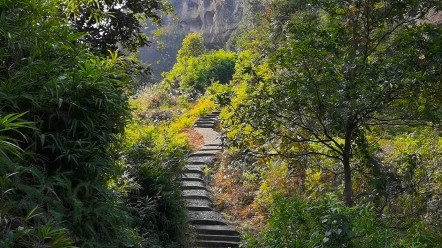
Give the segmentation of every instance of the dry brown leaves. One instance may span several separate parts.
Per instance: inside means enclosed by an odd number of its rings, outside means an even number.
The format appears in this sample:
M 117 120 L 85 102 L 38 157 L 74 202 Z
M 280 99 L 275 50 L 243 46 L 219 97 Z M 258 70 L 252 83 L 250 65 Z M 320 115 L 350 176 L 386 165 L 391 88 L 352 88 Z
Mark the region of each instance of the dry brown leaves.
M 189 145 L 190 145 L 193 152 L 198 151 L 199 148 L 203 145 L 204 145 L 204 139 L 202 135 L 197 132 L 192 128 L 187 128 L 183 129 L 183 131 L 187 136 L 188 137 Z

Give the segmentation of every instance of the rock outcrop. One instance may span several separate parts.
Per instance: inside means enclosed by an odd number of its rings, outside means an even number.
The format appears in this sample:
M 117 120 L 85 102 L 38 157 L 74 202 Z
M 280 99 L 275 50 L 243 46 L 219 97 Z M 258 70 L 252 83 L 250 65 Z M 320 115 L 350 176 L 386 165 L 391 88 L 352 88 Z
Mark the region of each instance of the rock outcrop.
M 210 49 L 217 49 L 222 48 L 229 38 L 232 33 L 238 26 L 243 15 L 244 7 L 244 0 L 178 0 L 176 1 L 172 1 L 179 21 L 179 27 L 183 29 L 186 32 L 198 32 L 202 33 L 205 40 L 206 47 Z

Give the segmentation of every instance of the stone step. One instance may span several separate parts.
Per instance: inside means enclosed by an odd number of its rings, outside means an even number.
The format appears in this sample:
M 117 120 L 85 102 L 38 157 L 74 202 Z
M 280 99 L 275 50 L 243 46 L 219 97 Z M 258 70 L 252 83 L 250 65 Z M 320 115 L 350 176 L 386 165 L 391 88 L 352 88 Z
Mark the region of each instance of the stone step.
M 199 165 L 200 167 L 195 167 L 183 168 L 183 172 L 186 173 L 190 173 L 194 174 L 195 173 L 201 173 L 199 174 L 203 173 L 203 169 L 206 166 L 204 165 Z M 202 168 L 200 168 L 201 166 Z
M 203 128 L 211 128 L 211 129 L 215 127 L 214 125 L 210 124 L 195 124 L 194 127 Z
M 217 147 L 215 146 L 203 146 L 197 151 L 190 154 L 191 155 L 206 155 L 204 154 L 211 155 L 216 155 L 220 152 L 218 150 L 206 151 L 201 151 L 201 148 L 207 148 L 205 149 L 210 148 L 222 148 L 218 145 Z
M 205 157 L 209 156 L 212 157 L 217 155 L 218 151 L 211 152 L 205 151 L 200 151 L 192 153 L 188 156 L 188 158 L 193 157 Z
M 200 225 L 226 225 L 223 217 L 220 213 L 213 211 L 189 211 L 187 212 L 188 218 L 191 224 Z
M 193 164 L 202 164 L 200 163 L 208 164 L 212 164 L 214 162 L 215 158 L 215 156 L 213 155 L 204 155 L 202 156 L 191 156 L 187 158 L 188 163 Z
M 208 199 L 202 198 L 204 199 L 185 199 L 186 205 L 187 206 L 197 206 L 210 207 L 211 209 L 212 205 L 212 202 Z
M 183 188 L 188 187 L 205 187 L 205 185 L 204 181 L 182 181 L 181 183 L 181 187 Z
M 211 200 L 210 196 L 199 195 L 189 194 L 191 195 L 187 195 L 181 194 L 183 195 L 183 199 L 186 200 L 204 200 L 211 201 Z
M 204 179 L 201 178 L 203 177 L 184 177 L 186 178 L 181 177 L 181 178 L 178 179 L 182 182 L 191 181 L 200 181 L 204 183 L 205 183 Z
M 232 226 L 226 225 L 193 225 L 193 227 L 198 234 L 217 235 L 238 235 L 238 232 Z
M 196 122 L 195 122 L 194 126 L 202 126 L 204 125 L 211 126 L 211 128 L 213 128 L 217 126 L 217 122 L 213 121 L 198 121 Z
M 216 111 L 217 112 L 213 112 L 202 116 L 219 116 L 220 112 Z
M 197 124 L 198 122 L 201 123 L 207 122 L 216 124 L 218 122 L 218 118 L 210 117 L 205 117 L 207 118 L 201 117 L 203 118 L 199 118 L 196 122 Z
M 220 143 L 210 143 L 208 144 L 204 144 L 203 147 L 220 147 Z
M 212 122 L 201 122 L 199 121 L 195 123 L 194 126 L 196 127 L 204 125 L 211 126 L 212 128 L 216 127 L 216 123 Z
M 183 170 L 184 172 L 197 171 L 203 172 L 206 166 L 207 168 L 207 165 L 203 164 L 189 164 L 187 165 L 183 168 Z
M 198 178 L 202 179 L 203 178 L 203 174 L 202 171 L 193 171 L 191 172 L 186 172 L 182 173 L 181 178 L 179 179 L 184 180 L 188 178 Z
M 221 220 L 203 219 L 204 218 L 200 219 L 189 220 L 189 223 L 193 225 L 227 225 L 226 223 Z M 207 211 L 203 212 L 198 212 L 201 213 L 205 213 L 210 212 L 212 211 Z
M 195 123 L 204 124 L 212 124 L 216 125 L 218 122 L 219 121 L 215 118 L 202 118 L 198 119 Z
M 199 151 L 215 151 L 219 152 L 217 151 L 222 151 L 223 149 L 223 148 L 219 146 L 220 147 L 204 147 L 204 146 L 200 148 Z
M 206 120 L 210 119 L 217 120 L 219 119 L 219 116 L 217 115 L 204 115 L 206 116 L 202 116 L 197 119 L 200 120 Z
M 222 241 L 236 242 L 240 242 L 240 236 L 236 235 L 214 235 L 202 234 L 198 234 L 197 237 L 197 239 L 202 240 Z
M 186 206 L 186 209 L 190 211 L 213 211 L 213 209 L 211 207 L 207 206 L 188 206 L 190 205 Z
M 182 196 L 187 199 L 209 199 L 210 201 L 210 195 L 207 189 L 183 189 L 182 192 Z M 196 214 L 194 214 L 195 218 L 199 216 Z
M 204 190 L 208 191 L 208 188 L 207 190 L 206 186 L 190 185 L 185 185 L 187 186 L 182 185 L 181 188 L 183 190 Z
M 187 168 L 185 167 L 183 168 L 182 173 L 183 175 L 187 175 L 187 176 L 195 174 L 203 174 L 203 170 L 206 165 L 207 164 L 202 163 L 198 164 L 191 164 L 192 166 L 189 166 L 190 165 L 189 163 Z
M 204 248 L 208 247 L 213 248 L 222 248 L 227 247 L 234 248 L 239 247 L 239 242 L 221 241 L 203 240 L 197 240 L 196 243 L 198 246 L 199 247 Z

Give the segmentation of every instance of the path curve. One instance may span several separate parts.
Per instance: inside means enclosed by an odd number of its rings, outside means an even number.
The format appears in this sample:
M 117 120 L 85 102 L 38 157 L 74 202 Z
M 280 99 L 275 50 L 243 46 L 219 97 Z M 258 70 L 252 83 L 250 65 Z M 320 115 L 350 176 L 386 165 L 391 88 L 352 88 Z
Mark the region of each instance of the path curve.
M 213 112 L 213 113 L 200 117 L 193 128 L 204 137 L 204 145 L 197 151 L 189 155 L 187 164 L 184 168 L 181 179 L 182 194 L 186 202 L 186 206 L 190 223 L 197 232 L 196 247 L 209 247 L 213 248 L 230 247 L 239 247 L 240 240 L 240 236 L 233 226 L 228 225 L 221 214 L 213 210 L 213 204 L 207 182 L 204 178 L 204 167 L 212 167 L 215 161 L 217 154 L 222 150 L 220 134 L 214 130 L 218 122 L 219 112 Z

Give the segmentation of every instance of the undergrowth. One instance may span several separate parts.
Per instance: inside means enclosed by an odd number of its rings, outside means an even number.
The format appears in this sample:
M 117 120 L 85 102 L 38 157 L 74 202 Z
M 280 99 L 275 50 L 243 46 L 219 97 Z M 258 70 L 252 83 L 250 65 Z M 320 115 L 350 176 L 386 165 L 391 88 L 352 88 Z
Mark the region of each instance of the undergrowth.
M 191 127 L 200 116 L 214 110 L 215 104 L 209 97 L 203 98 L 195 103 L 181 101 L 176 97 L 165 92 L 161 86 L 156 86 L 140 93 L 138 98 L 132 100 L 130 104 L 134 107 L 133 115 L 134 121 L 126 126 L 124 139 L 119 148 L 121 152 L 119 161 L 122 177 L 117 180 L 111 182 L 111 187 L 125 195 L 126 200 L 125 204 L 134 217 L 136 225 L 143 238 L 140 242 L 140 246 L 159 247 L 191 247 L 192 239 L 192 234 L 188 227 L 184 202 L 182 198 L 178 178 L 186 161 L 187 155 L 191 150 L 185 130 Z M 168 118 L 152 118 L 159 113 L 170 113 Z

